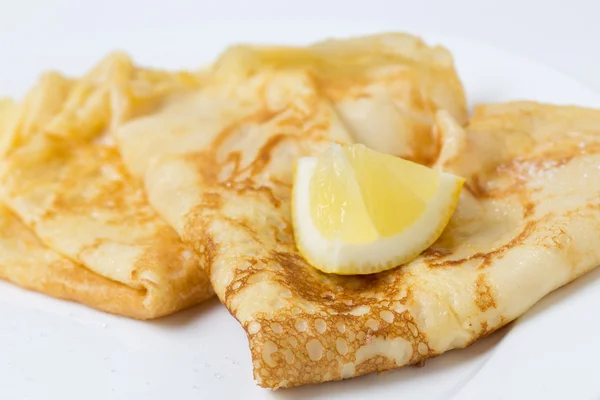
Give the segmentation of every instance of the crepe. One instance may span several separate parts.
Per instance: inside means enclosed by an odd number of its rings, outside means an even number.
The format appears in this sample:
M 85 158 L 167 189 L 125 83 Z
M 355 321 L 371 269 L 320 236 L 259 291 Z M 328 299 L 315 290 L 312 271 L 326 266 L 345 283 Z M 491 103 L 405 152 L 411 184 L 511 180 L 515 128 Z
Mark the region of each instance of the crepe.
M 329 113 L 327 107 L 312 108 L 303 118 L 280 115 L 288 121 L 301 121 L 273 146 L 267 122 L 261 124 L 263 140 L 253 139 L 254 147 L 235 155 L 231 133 L 248 131 L 244 128 L 221 135 L 205 152 L 161 159 L 149 169 L 146 185 L 152 203 L 200 253 L 217 294 L 246 330 L 252 354 L 255 380 L 262 386 L 272 389 L 353 377 L 417 363 L 451 349 L 465 347 L 520 316 L 545 295 L 600 264 L 600 207 L 597 183 L 600 179 L 600 111 L 529 103 L 510 103 L 479 106 L 465 131 L 443 110 L 438 115 L 437 134 L 441 148 L 438 166 L 469 178 L 451 223 L 437 243 L 411 263 L 383 273 L 362 277 L 324 275 L 305 263 L 295 247 L 291 231 L 289 209 L 289 171 L 284 168 L 304 148 L 321 143 L 305 135 L 305 124 L 321 126 L 319 138 L 340 129 L 334 117 L 327 123 L 313 118 Z
M 136 68 L 127 57 L 121 54 L 112 54 L 81 80 L 72 80 L 55 73 L 45 74 L 22 104 L 16 107 L 3 135 L 0 191 L 3 203 L 18 216 L 22 223 L 7 210 L 2 209 L 3 234 L 0 240 L 9 253 L 2 256 L 2 277 L 23 286 L 58 297 L 72 299 L 102 310 L 140 319 L 156 318 L 199 303 L 213 294 L 208 278 L 200 266 L 198 257 L 150 207 L 139 182 L 126 173 L 116 148 L 112 145 L 108 131 L 157 103 L 165 95 L 198 87 L 202 77 L 184 73 L 170 74 Z M 11 248 L 15 241 L 22 244 Z
M 265 79 L 264 75 L 255 76 L 257 71 L 285 70 L 305 75 L 315 93 L 313 97 L 325 97 L 351 137 L 375 149 L 411 159 L 424 159 L 432 161 L 436 151 L 431 131 L 435 113 L 439 109 L 447 110 L 461 125 L 467 121 L 466 99 L 461 82 L 454 68 L 452 54 L 442 46 L 430 47 L 418 38 L 410 35 L 395 33 L 352 38 L 329 40 L 304 47 L 292 47 L 237 45 L 227 49 L 207 72 L 206 84 L 201 91 L 184 95 L 178 93 L 165 97 L 158 107 L 154 108 L 117 131 L 116 135 L 124 162 L 133 174 L 142 177 L 152 159 L 167 155 L 202 151 L 223 130 L 230 129 L 233 122 L 252 118 L 261 113 L 267 92 L 258 92 Z
M 466 100 L 461 82 L 455 70 L 451 53 L 441 46 L 430 47 L 417 37 L 405 34 L 395 33 L 344 39 L 331 39 L 302 48 L 267 46 L 233 46 L 224 53 L 214 68 L 214 74 L 226 84 L 246 79 L 261 68 L 282 68 L 308 71 L 316 80 L 322 94 L 330 100 L 339 116 L 355 140 L 360 142 L 375 150 L 389 153 L 409 159 L 426 159 L 430 161 L 435 157 L 431 128 L 435 113 L 439 109 L 447 110 L 461 125 L 467 121 Z
M 332 141 L 343 143 L 361 140 L 337 113 L 336 100 L 329 97 L 318 66 L 261 63 L 249 69 L 236 57 L 219 59 L 210 82 L 193 96 L 170 99 L 166 108 L 120 127 L 115 134 L 128 167 L 145 178 L 145 187 L 152 205 L 200 255 L 218 296 L 247 332 L 257 383 L 273 389 L 347 378 L 417 363 L 454 348 L 464 347 L 521 315 L 545 294 L 599 264 L 600 253 L 595 247 L 600 227 L 583 207 L 598 196 L 590 185 L 577 185 L 569 194 L 560 193 L 561 205 L 544 202 L 567 185 L 573 185 L 573 176 L 587 170 L 589 183 L 598 178 L 600 171 L 590 167 L 599 160 L 581 155 L 582 149 L 592 148 L 599 112 L 520 103 L 479 107 L 466 132 L 450 111 L 436 110 L 429 149 L 408 149 L 416 160 L 465 176 L 468 181 L 453 220 L 440 240 L 414 262 L 383 273 L 361 277 L 326 275 L 309 266 L 296 250 L 290 219 L 290 193 L 294 158 L 317 154 Z M 139 149 L 132 138 L 141 135 L 182 135 L 199 146 L 186 153 Z M 177 118 L 177 111 L 214 118 Z M 412 130 L 397 130 L 396 135 L 414 138 Z M 150 121 L 160 122 L 160 131 L 151 130 Z M 411 146 L 424 146 L 424 141 L 404 141 Z M 571 148 L 557 139 L 576 144 Z M 375 131 L 370 143 L 378 142 Z

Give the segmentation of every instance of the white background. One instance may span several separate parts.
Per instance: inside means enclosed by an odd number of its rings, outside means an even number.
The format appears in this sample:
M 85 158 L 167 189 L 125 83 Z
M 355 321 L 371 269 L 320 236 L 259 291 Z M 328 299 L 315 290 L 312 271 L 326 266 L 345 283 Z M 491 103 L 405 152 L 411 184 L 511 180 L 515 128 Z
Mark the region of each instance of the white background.
M 508 0 L 495 1 L 475 0 L 346 0 L 342 1 L 312 0 L 291 1 L 279 0 L 177 0 L 155 1 L 100 0 L 92 1 L 68 0 L 0 0 L 0 86 L 17 93 L 23 93 L 22 83 L 13 82 L 2 73 L 6 68 L 3 63 L 16 63 L 32 80 L 42 67 L 63 67 L 73 53 L 82 53 L 81 64 L 77 66 L 77 72 L 96 61 L 98 51 L 128 47 L 142 28 L 150 41 L 154 42 L 157 53 L 164 55 L 165 66 L 169 64 L 168 44 L 171 40 L 188 41 L 192 52 L 198 38 L 180 36 L 192 26 L 197 29 L 208 22 L 233 23 L 237 20 L 279 20 L 282 31 L 302 24 L 309 33 L 313 21 L 341 21 L 360 25 L 377 23 L 384 27 L 416 31 L 436 31 L 477 38 L 501 48 L 530 57 L 600 89 L 600 22 L 600 2 L 593 0 Z M 94 52 L 88 52 L 90 41 L 100 41 L 93 35 L 102 36 L 103 49 L 92 46 Z M 190 56 L 190 67 L 195 59 Z
M 317 397 L 325 399 L 336 393 L 344 398 L 358 398 L 371 393 L 378 398 L 431 398 L 426 394 L 453 393 L 459 398 L 516 399 L 523 398 L 598 399 L 600 394 L 596 362 L 600 357 L 600 325 L 598 321 L 600 269 L 544 299 L 534 310 L 514 326 L 463 351 L 451 353 L 430 362 L 425 370 L 410 368 L 388 374 L 274 394 L 256 388 L 251 378 L 250 356 L 242 329 L 215 300 L 192 310 L 152 323 L 123 320 L 67 303 L 54 301 L 0 282 L 0 399 L 127 399 L 248 398 L 297 399 Z M 589 87 L 600 89 L 599 1 L 529 1 L 507 0 L 496 2 L 478 0 L 348 1 L 304 0 L 288 4 L 283 1 L 86 1 L 0 1 L 0 95 L 22 96 L 42 69 L 55 68 L 73 74 L 83 72 L 109 50 L 126 49 L 140 62 L 165 67 L 193 67 L 208 61 L 222 49 L 223 39 L 203 36 L 218 25 L 226 26 L 227 40 L 241 41 L 247 38 L 277 42 L 279 37 L 313 40 L 343 30 L 403 30 L 415 33 L 432 31 L 470 38 L 533 59 L 573 77 Z M 504 64 L 486 66 L 495 70 L 484 74 L 474 89 L 501 95 L 507 75 L 515 74 L 515 82 L 524 87 L 523 93 L 550 94 L 551 98 L 579 101 L 581 91 L 574 82 L 561 80 L 560 75 L 541 70 L 542 75 L 559 79 L 560 90 L 553 92 L 554 79 L 524 80 L 528 73 L 508 63 L 512 70 L 502 71 Z M 247 32 L 248 20 L 264 20 L 270 30 Z M 600 106 L 595 96 L 584 94 L 586 104 Z M 502 76 L 497 85 L 487 77 Z M 509 93 L 521 93 L 518 87 Z

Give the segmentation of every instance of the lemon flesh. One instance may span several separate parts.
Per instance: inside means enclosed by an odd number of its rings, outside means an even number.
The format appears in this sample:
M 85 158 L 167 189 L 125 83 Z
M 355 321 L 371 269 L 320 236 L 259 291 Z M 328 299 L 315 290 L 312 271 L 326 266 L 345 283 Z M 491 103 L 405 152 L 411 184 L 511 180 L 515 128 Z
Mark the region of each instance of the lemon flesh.
M 366 274 L 380 272 L 414 259 L 440 236 L 456 207 L 464 179 L 389 155 L 371 150 L 360 144 L 342 146 L 333 143 L 322 156 L 299 159 L 296 169 L 292 200 L 294 231 L 297 245 L 302 255 L 315 267 L 324 272 L 342 274 Z

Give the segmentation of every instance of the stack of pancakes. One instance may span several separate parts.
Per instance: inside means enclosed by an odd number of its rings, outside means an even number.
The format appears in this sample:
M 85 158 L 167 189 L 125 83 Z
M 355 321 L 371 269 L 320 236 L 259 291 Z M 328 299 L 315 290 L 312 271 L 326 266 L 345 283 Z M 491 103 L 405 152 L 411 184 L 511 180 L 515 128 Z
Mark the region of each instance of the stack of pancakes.
M 165 72 L 138 67 L 124 54 L 112 54 L 86 75 L 76 80 L 47 72 L 22 102 L 0 101 L 0 277 L 48 295 L 80 302 L 101 310 L 140 319 L 158 318 L 201 302 L 214 293 L 247 331 L 257 384 L 276 388 L 348 378 L 416 363 L 454 348 L 464 347 L 519 317 L 545 295 L 600 264 L 600 110 L 524 102 L 478 105 L 468 119 L 465 94 L 449 51 L 441 47 L 430 47 L 417 38 L 402 33 L 319 42 L 301 49 L 237 45 L 226 50 L 211 67 L 195 72 Z M 454 216 L 440 239 L 414 261 L 382 273 L 366 276 L 325 275 L 307 264 L 296 249 L 290 218 L 290 198 L 294 159 L 317 155 L 332 142 L 360 144 L 466 177 L 467 181 Z

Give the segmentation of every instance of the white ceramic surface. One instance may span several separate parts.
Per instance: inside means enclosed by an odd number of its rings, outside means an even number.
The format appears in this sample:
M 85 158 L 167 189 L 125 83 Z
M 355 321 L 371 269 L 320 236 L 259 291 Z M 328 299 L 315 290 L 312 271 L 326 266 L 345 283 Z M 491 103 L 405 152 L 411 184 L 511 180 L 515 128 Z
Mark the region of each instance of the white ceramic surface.
M 591 399 L 600 398 L 600 384 L 597 379 L 595 362 L 600 356 L 600 322 L 595 317 L 600 306 L 600 273 L 599 269 L 547 297 L 521 320 L 464 350 L 451 352 L 429 361 L 422 368 L 410 367 L 380 375 L 373 375 L 346 381 L 271 392 L 257 387 L 252 378 L 250 355 L 243 330 L 215 299 L 193 309 L 155 322 L 133 321 L 97 312 L 75 304 L 55 300 L 0 282 L 0 399 L 145 399 L 150 400 L 207 398 L 282 399 L 329 398 L 352 399 L 366 398 L 437 399 L 522 399 Z M 171 30 L 162 41 L 148 40 L 148 32 L 141 28 L 95 36 L 84 32 L 85 44 L 73 52 L 74 41 L 65 41 L 65 47 L 57 47 L 59 66 L 36 58 L 36 52 L 28 53 L 41 69 L 51 65 L 71 73 L 80 73 L 110 49 L 119 45 L 147 65 L 171 67 L 190 67 L 209 60 L 229 43 L 237 41 L 299 43 L 333 35 L 341 36 L 375 32 L 384 29 L 378 25 L 330 23 L 294 24 L 263 21 L 259 23 L 242 23 L 235 26 L 211 23 Z M 600 97 L 574 80 L 544 66 L 466 39 L 419 31 L 428 41 L 441 43 L 452 49 L 471 103 L 526 99 L 600 107 Z M 31 83 L 32 66 L 3 64 L 0 71 L 12 77 L 1 81 L 0 93 L 20 96 Z

